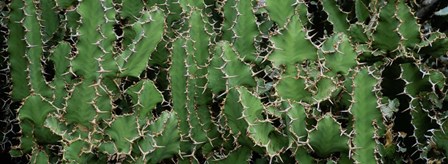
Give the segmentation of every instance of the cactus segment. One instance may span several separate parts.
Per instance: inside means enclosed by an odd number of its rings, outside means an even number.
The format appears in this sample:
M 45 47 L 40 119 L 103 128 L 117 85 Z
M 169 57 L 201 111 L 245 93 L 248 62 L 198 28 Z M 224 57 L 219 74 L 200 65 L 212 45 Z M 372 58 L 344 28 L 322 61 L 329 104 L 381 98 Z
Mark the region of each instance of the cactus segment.
M 116 55 L 115 56 L 114 44 L 117 40 L 117 35 L 114 31 L 114 24 L 118 21 L 114 18 L 117 16 L 117 12 L 114 8 L 114 3 L 110 0 L 102 1 L 102 6 L 104 10 L 104 16 L 105 22 L 102 24 L 100 26 L 102 38 L 99 46 L 103 53 L 103 55 L 99 57 L 99 73 L 104 77 L 115 77 L 118 71 L 118 65 L 115 59 Z
M 369 1 L 367 0 L 355 0 L 355 14 L 358 21 L 359 22 L 364 22 L 370 17 L 369 6 Z
M 144 139 L 137 142 L 137 144 L 142 154 L 144 154 L 143 159 L 148 160 L 149 163 L 157 163 L 166 158 L 171 158 L 175 155 L 179 153 L 180 149 L 180 137 L 178 129 L 177 121 L 178 119 L 174 112 L 163 112 L 160 116 L 145 129 Z
M 45 100 L 39 95 L 33 95 L 28 97 L 23 105 L 19 110 L 20 110 L 20 112 L 19 116 L 20 120 L 28 120 L 32 122 L 37 126 L 43 126 L 47 115 L 48 114 L 52 112 L 57 111 L 56 110 L 50 103 Z M 39 110 L 35 110 L 37 109 L 33 108 L 37 106 L 42 108 Z
M 274 52 L 269 56 L 269 60 L 273 62 L 273 64 L 277 66 L 282 65 L 293 65 L 299 63 L 301 63 L 306 60 L 310 60 L 313 61 L 317 59 L 317 51 L 313 44 L 309 41 L 306 32 L 303 28 L 302 24 L 299 20 L 297 16 L 293 16 L 288 23 L 284 31 L 281 31 L 282 34 L 276 35 L 271 38 L 275 47 Z
M 97 59 L 101 56 L 102 52 L 98 45 L 100 45 L 101 38 L 101 34 L 97 29 L 100 25 L 104 23 L 105 21 L 103 17 L 95 18 L 91 15 L 103 15 L 103 9 L 100 1 L 91 1 L 85 0 L 81 1 L 76 10 L 79 14 L 81 23 L 77 32 L 81 36 L 77 44 L 78 53 L 71 63 L 74 72 L 77 73 L 90 81 L 100 76 L 98 72 L 99 68 Z
M 172 95 L 173 110 L 176 112 L 179 119 L 179 130 L 182 136 L 187 136 L 189 127 L 187 121 L 188 116 L 188 112 L 186 108 L 187 97 L 185 96 L 187 85 L 186 54 L 186 52 L 183 46 L 185 43 L 185 39 L 178 38 L 173 44 L 171 52 L 171 59 L 172 65 L 169 72 L 170 76 Z
M 228 42 L 223 42 L 216 46 L 215 51 L 211 60 L 210 65 L 208 69 L 208 86 L 214 94 L 218 94 L 222 91 L 224 91 L 228 88 L 226 88 L 226 83 L 223 83 L 223 80 L 227 80 L 225 78 L 226 76 L 223 71 L 223 70 L 226 66 L 227 68 L 226 61 L 223 57 L 224 57 L 224 53 L 233 53 L 233 55 L 237 55 L 235 53 L 230 46 Z M 231 78 L 238 78 L 238 76 L 234 77 Z M 238 68 L 236 70 L 239 72 Z M 223 47 L 226 46 L 228 47 Z
M 45 151 L 39 150 L 34 150 L 31 157 L 30 162 L 33 163 L 49 163 L 49 158 Z
M 429 54 L 434 57 L 439 57 L 445 55 L 448 50 L 448 47 L 446 46 L 448 43 L 448 39 L 445 33 L 435 32 L 431 34 L 429 38 L 420 43 L 420 46 L 419 53 L 424 54 Z
M 445 87 L 442 85 L 437 85 L 441 83 L 439 82 L 445 81 L 445 77 L 440 72 L 433 70 L 429 70 L 430 75 L 425 75 L 422 69 L 425 69 L 416 65 L 407 63 L 408 64 L 401 64 L 402 78 L 406 83 L 404 93 L 411 97 L 410 106 L 412 119 L 412 123 L 414 127 L 414 136 L 416 137 L 419 148 L 423 147 L 424 142 L 426 142 L 427 136 L 427 132 L 434 128 L 436 123 L 434 119 L 439 116 L 431 116 L 430 112 L 438 108 L 442 108 L 441 98 L 433 92 L 439 92 L 439 89 L 443 89 Z
M 241 119 L 243 115 L 242 110 L 243 112 L 243 108 L 242 104 L 238 103 L 233 103 L 239 101 L 239 97 L 240 97 L 239 93 L 236 89 L 230 89 L 227 94 L 227 96 L 224 102 L 224 107 L 223 112 L 227 121 L 226 122 L 226 126 L 230 128 L 230 133 L 236 135 L 241 133 L 245 134 L 246 130 L 246 127 L 249 125 L 245 121 Z
M 330 47 L 334 47 L 335 48 L 334 53 L 326 54 L 324 54 L 325 62 L 326 67 L 334 74 L 332 75 L 340 73 L 343 75 L 348 75 L 349 71 L 354 68 L 357 64 L 356 57 L 357 59 L 357 54 L 354 49 L 350 43 L 348 36 L 342 33 L 338 33 L 340 34 L 335 34 L 327 40 L 324 44 L 328 43 Z
M 240 57 L 236 54 L 234 50 L 228 42 L 220 42 L 216 47 L 216 51 L 213 58 L 212 57 L 211 67 L 209 67 L 209 85 L 214 93 L 218 93 L 222 91 L 230 89 L 237 86 L 255 86 L 255 81 L 252 77 L 252 73 L 250 68 L 247 64 L 246 66 Z M 227 84 L 222 82 L 227 80 Z M 230 88 L 226 88 L 227 85 Z
M 315 128 L 310 131 L 308 138 L 308 142 L 314 151 L 320 155 L 325 157 L 337 152 L 348 152 L 349 148 L 349 139 L 347 135 L 343 132 L 340 126 L 332 116 L 327 114 L 321 118 L 318 122 Z M 330 145 L 325 143 L 333 143 Z
M 329 21 L 333 24 L 333 28 L 335 32 L 347 32 L 347 31 L 349 28 L 349 24 L 347 20 L 347 14 L 342 11 L 341 10 L 338 6 L 335 0 L 325 0 L 327 1 L 322 1 L 322 4 L 324 8 L 324 11 L 326 11 L 328 16 Z
M 100 162 L 100 160 L 95 160 L 93 154 L 90 154 L 89 152 L 90 150 L 88 149 L 89 145 L 89 143 L 85 141 L 81 140 L 76 140 L 63 147 L 65 148 L 64 149 L 63 152 L 63 158 L 65 162 L 72 162 L 70 163 L 76 162 L 80 162 L 87 163 L 96 161 Z
M 267 120 L 263 120 L 262 115 L 264 108 L 259 99 L 250 93 L 245 87 L 240 87 L 238 91 L 240 95 L 240 100 L 243 107 L 243 112 L 242 116 L 249 126 L 247 130 L 249 137 L 253 140 L 255 144 L 265 148 L 267 154 L 271 157 L 279 154 L 286 145 L 286 138 L 280 134 L 277 133 L 275 127 L 270 124 Z
M 54 63 L 55 71 L 55 77 L 53 81 L 52 80 L 52 84 L 54 87 L 54 94 L 55 99 L 53 102 L 54 105 L 60 108 L 62 108 L 64 103 L 65 103 L 64 97 L 67 95 L 67 91 L 65 89 L 66 85 L 66 81 L 70 81 L 66 74 L 67 73 L 70 66 L 70 62 L 68 58 L 70 53 L 71 49 L 70 45 L 66 42 L 61 42 L 61 43 L 57 45 L 53 51 L 52 55 L 50 57 L 51 61 Z
M 436 130 L 435 130 L 432 132 L 433 134 L 429 142 L 433 142 L 433 144 L 437 145 L 436 148 L 439 148 L 443 150 L 446 157 L 447 155 L 448 157 L 448 134 L 445 133 L 448 131 L 448 122 L 446 121 L 441 124 L 440 129 Z
M 54 0 L 42 0 L 39 5 L 40 5 L 41 10 L 39 11 L 40 13 L 40 20 L 41 18 L 40 25 L 41 23 L 43 29 L 42 30 L 43 36 L 42 34 L 42 39 L 44 43 L 49 41 L 57 31 L 59 27 L 59 17 L 56 11 L 55 12 L 56 4 Z
M 147 118 L 152 118 L 152 116 L 151 111 L 156 107 L 157 103 L 163 102 L 163 98 L 161 93 L 157 89 L 152 81 L 148 80 L 143 80 L 138 83 L 132 86 L 126 90 L 126 93 L 130 96 L 133 103 L 138 114 L 139 118 L 143 120 Z
M 305 164 L 313 164 L 317 162 L 315 161 L 314 161 L 313 157 L 310 156 L 308 152 L 305 148 L 306 147 L 298 147 L 295 154 L 295 159 L 298 161 L 300 161 Z
M 28 68 L 29 72 L 29 77 L 31 87 L 31 91 L 42 95 L 45 97 L 50 97 L 50 91 L 49 87 L 43 78 L 41 62 L 43 55 L 43 46 L 41 33 L 40 29 L 35 27 L 40 27 L 38 20 L 39 18 L 37 14 L 36 8 L 36 4 L 32 1 L 29 0 L 24 2 L 24 12 L 25 16 L 23 24 L 25 29 L 25 41 L 27 45 L 25 55 L 30 63 Z
M 228 0 L 222 5 L 223 15 L 225 19 L 223 19 L 222 32 L 222 39 L 231 42 L 233 42 L 234 38 L 233 38 L 235 34 L 233 29 L 235 25 L 236 19 L 237 21 L 238 14 L 234 14 L 237 12 L 237 8 L 235 8 L 237 2 L 239 2 L 240 1 L 232 0 Z
M 75 140 L 74 139 L 74 137 L 70 134 L 69 133 L 69 127 L 64 123 L 60 121 L 58 116 L 53 114 L 50 114 L 46 119 L 44 125 L 47 128 L 51 130 L 51 132 L 57 135 L 62 137 L 62 139 L 69 141 Z
M 241 58 L 251 61 L 261 61 L 261 58 L 258 57 L 255 51 L 254 42 L 255 38 L 259 33 L 256 22 L 256 18 L 253 12 L 252 2 L 247 0 L 237 0 L 236 7 L 237 16 L 234 25 L 233 23 L 234 36 L 231 37 L 235 39 L 233 45 Z
M 89 85 L 88 82 L 83 82 L 74 86 L 73 91 L 67 101 L 66 112 L 64 115 L 64 117 L 69 124 L 78 124 L 90 129 L 92 128 L 92 122 L 96 115 L 96 110 L 90 102 L 94 102 L 95 96 L 95 91 L 94 87 Z
M 279 27 L 284 27 L 289 21 L 289 20 L 294 13 L 294 9 L 297 2 L 296 0 L 285 0 L 281 1 L 271 0 L 264 0 L 259 2 L 259 6 L 261 7 L 265 7 L 268 11 L 269 15 L 270 18 L 277 23 Z
M 116 118 L 105 131 L 105 132 L 113 141 L 117 149 L 118 153 L 130 154 L 132 147 L 132 143 L 137 139 L 138 139 L 140 133 L 139 128 L 139 124 L 137 124 L 137 120 L 135 116 L 129 115 L 130 116 L 124 115 L 126 116 L 120 116 L 116 117 Z
M 294 104 L 287 104 L 287 117 L 288 115 L 287 123 L 289 132 L 295 137 L 289 137 L 290 139 L 290 144 L 296 143 L 298 147 L 299 146 L 305 142 L 308 134 L 306 127 L 306 117 L 307 117 L 305 109 L 302 104 L 296 103 L 292 103 Z
M 141 73 L 147 66 L 148 60 L 140 61 L 143 59 L 148 59 L 157 46 L 157 45 L 161 40 L 164 33 L 164 27 L 165 23 L 164 16 L 163 12 L 155 9 L 153 11 L 144 13 L 140 19 L 141 23 L 135 23 L 132 28 L 139 32 L 133 42 L 133 44 L 123 53 L 127 55 L 123 56 L 124 63 L 121 68 L 125 70 L 121 74 L 121 76 L 129 76 L 138 77 Z
M 406 5 L 404 1 L 398 1 L 397 8 L 397 18 L 399 19 L 400 23 L 398 31 L 402 38 L 401 39 L 405 47 L 415 48 L 416 45 L 421 42 L 420 29 L 420 27 L 414 17 L 415 17 L 408 6 Z
M 354 122 L 354 126 L 353 128 L 354 132 L 353 143 L 355 147 L 354 150 L 354 154 L 353 158 L 357 161 L 363 163 L 370 161 L 375 161 L 375 150 L 377 149 L 374 137 L 376 132 L 375 128 L 373 124 L 382 124 L 382 116 L 380 110 L 377 109 L 377 98 L 374 93 L 378 80 L 370 74 L 368 68 L 363 68 L 357 72 L 353 80 L 353 85 L 352 101 L 353 103 L 350 107 L 349 111 L 353 116 Z
M 144 0 L 136 0 L 138 1 L 132 0 L 122 0 L 121 2 L 121 6 L 120 17 L 121 15 L 122 19 L 125 19 L 129 21 L 129 23 L 133 23 L 139 20 L 143 12 L 142 13 L 144 6 L 144 2 L 141 2 Z
M 13 1 L 10 5 L 10 16 L 8 25 L 9 33 L 9 37 L 7 41 L 9 56 L 9 60 L 11 67 L 11 78 L 13 86 L 11 96 L 14 100 L 20 100 L 26 98 L 30 93 L 30 87 L 28 86 L 27 73 L 25 70 L 27 69 L 27 65 L 22 63 L 28 63 L 27 58 L 23 55 L 26 51 L 25 52 L 26 43 L 24 39 L 23 39 L 25 35 L 25 31 L 21 21 L 25 17 L 24 13 L 21 9 L 24 5 L 24 1 Z
M 295 76 L 282 75 L 281 79 L 275 86 L 276 89 L 278 93 L 282 98 L 295 100 L 298 101 L 302 100 L 303 101 L 310 101 L 308 97 L 311 97 L 311 93 L 307 90 L 306 91 L 305 81 L 304 79 L 293 77 Z
M 210 56 L 208 45 L 209 45 L 211 36 L 207 33 L 211 26 L 205 23 L 201 10 L 196 9 L 192 9 L 189 18 L 189 37 L 186 43 L 187 48 L 186 57 L 187 75 L 189 75 L 187 79 L 187 103 L 186 107 L 188 111 L 189 115 L 188 119 L 190 128 L 190 136 L 194 144 L 202 144 L 207 142 L 213 138 L 215 138 L 216 130 L 211 120 L 210 113 L 207 108 L 207 104 L 211 99 L 211 92 L 206 89 L 207 85 L 207 81 L 206 77 L 207 73 L 207 67 Z
M 296 68 L 289 66 L 291 67 L 287 67 L 285 73 L 282 74 L 278 83 L 274 85 L 275 88 L 278 93 L 282 98 L 295 100 L 296 101 L 305 101 L 307 102 L 311 101 L 310 98 L 312 93 L 309 92 L 306 87 L 305 81 L 306 80 L 300 77 L 297 77 L 298 71 Z
M 380 8 L 379 19 L 378 25 L 377 25 L 373 34 L 373 47 L 381 49 L 387 51 L 391 51 L 397 49 L 400 39 L 400 37 L 398 33 L 397 34 L 398 29 L 399 21 L 396 16 L 395 3 L 395 1 L 389 1 L 386 5 Z
M 22 125 L 23 136 L 21 139 L 21 144 L 20 146 L 22 154 L 31 152 L 31 149 L 35 143 L 36 140 L 43 139 L 42 141 L 49 143 L 55 142 L 54 140 L 58 137 L 52 138 L 50 137 L 54 137 L 50 132 L 50 131 L 42 127 L 48 114 L 57 110 L 49 103 L 49 102 L 45 100 L 39 95 L 32 95 L 26 98 L 24 104 L 20 108 L 19 118 Z M 40 107 L 38 111 L 35 107 L 36 106 Z

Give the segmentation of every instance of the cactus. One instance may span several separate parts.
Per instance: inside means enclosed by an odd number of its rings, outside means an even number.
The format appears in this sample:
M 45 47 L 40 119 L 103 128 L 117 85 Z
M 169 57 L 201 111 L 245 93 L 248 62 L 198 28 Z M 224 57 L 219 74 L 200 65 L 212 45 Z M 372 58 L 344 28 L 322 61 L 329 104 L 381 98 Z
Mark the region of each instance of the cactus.
M 3 39 L 1 43 L 2 63 L 1 75 L 6 77 L 4 90 L 0 132 L 2 153 L 6 152 L 17 160 L 35 163 L 233 163 L 399 163 L 407 162 L 424 163 L 446 163 L 448 155 L 447 134 L 448 127 L 446 70 L 448 49 L 445 27 L 440 27 L 435 20 L 443 19 L 447 3 L 441 1 L 433 10 L 438 13 L 426 20 L 416 14 L 424 4 L 397 0 L 377 1 L 357 0 L 353 1 L 331 0 L 320 1 L 284 0 L 137 0 L 13 0 L 0 3 L 0 32 Z

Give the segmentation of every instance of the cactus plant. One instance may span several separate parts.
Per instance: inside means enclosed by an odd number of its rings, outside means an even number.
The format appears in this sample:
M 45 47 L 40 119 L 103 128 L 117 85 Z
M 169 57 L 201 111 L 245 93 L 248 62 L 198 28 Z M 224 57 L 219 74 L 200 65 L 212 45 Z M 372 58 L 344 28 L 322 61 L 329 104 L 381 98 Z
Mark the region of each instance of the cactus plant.
M 16 160 L 20 159 L 35 163 L 163 163 L 167 162 L 184 163 L 295 163 L 400 163 L 404 162 L 429 163 L 445 163 L 448 156 L 447 135 L 448 126 L 446 69 L 448 50 L 447 30 L 417 13 L 426 2 L 411 2 L 399 0 L 355 1 L 333 0 L 153 0 L 149 1 L 115 0 L 10 0 L 0 3 L 1 14 L 0 23 L 2 63 L 1 76 L 5 78 L 2 95 L 1 138 L 1 148 Z M 447 3 L 438 2 L 434 5 L 435 19 L 446 21 L 445 12 Z

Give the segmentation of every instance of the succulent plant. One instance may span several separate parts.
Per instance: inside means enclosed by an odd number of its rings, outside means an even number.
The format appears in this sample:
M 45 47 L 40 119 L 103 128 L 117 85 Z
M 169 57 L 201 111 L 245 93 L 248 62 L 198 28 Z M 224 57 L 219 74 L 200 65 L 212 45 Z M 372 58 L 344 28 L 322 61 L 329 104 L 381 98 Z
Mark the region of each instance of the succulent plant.
M 416 13 L 425 2 L 394 0 L 369 1 L 365 0 L 281 0 L 150 0 L 146 1 L 124 0 L 11 0 L 1 3 L 0 30 L 2 34 L 1 50 L 3 58 L 0 72 L 4 79 L 1 123 L 2 151 L 33 163 L 104 163 L 108 162 L 141 163 L 233 163 L 237 162 L 272 163 L 395 163 L 410 162 L 447 163 L 448 151 L 447 71 L 448 39 L 442 27 Z M 446 21 L 444 1 L 431 5 L 435 18 Z

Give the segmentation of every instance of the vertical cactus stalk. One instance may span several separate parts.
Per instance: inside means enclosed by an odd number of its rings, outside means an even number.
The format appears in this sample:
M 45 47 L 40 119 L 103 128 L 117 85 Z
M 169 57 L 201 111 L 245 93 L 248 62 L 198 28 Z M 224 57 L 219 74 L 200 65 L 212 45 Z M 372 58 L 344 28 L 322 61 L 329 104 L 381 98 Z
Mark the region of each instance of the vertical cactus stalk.
M 24 39 L 25 35 L 25 30 L 22 24 L 24 20 L 25 15 L 22 9 L 24 5 L 24 1 L 12 1 L 9 5 L 10 10 L 9 23 L 8 22 L 9 36 L 7 41 L 8 47 L 8 52 L 10 53 L 9 62 L 11 66 L 11 78 L 13 86 L 11 96 L 14 100 L 20 100 L 26 97 L 30 94 L 30 87 L 28 86 L 27 73 L 26 71 L 28 67 L 25 63 L 29 62 L 27 58 L 22 54 L 26 54 L 26 43 Z
M 358 71 L 354 77 L 353 82 L 352 104 L 350 107 L 349 112 L 353 115 L 354 123 L 353 131 L 353 143 L 354 147 L 351 148 L 352 150 L 354 160 L 358 162 L 363 163 L 370 161 L 376 161 L 376 154 L 379 148 L 375 145 L 376 141 L 375 137 L 378 133 L 375 126 L 382 127 L 382 117 L 381 113 L 377 108 L 377 97 L 375 93 L 378 89 L 377 90 L 378 81 L 373 74 L 368 68 L 363 68 Z

